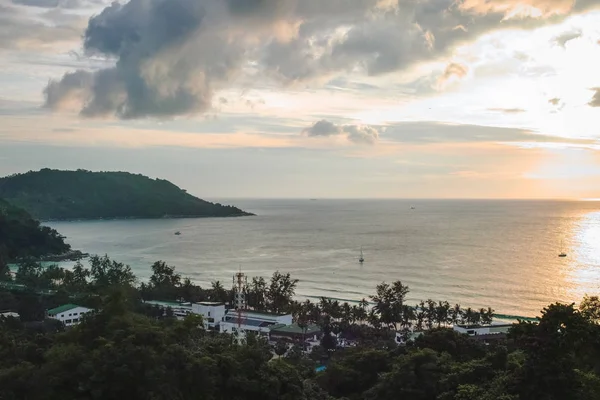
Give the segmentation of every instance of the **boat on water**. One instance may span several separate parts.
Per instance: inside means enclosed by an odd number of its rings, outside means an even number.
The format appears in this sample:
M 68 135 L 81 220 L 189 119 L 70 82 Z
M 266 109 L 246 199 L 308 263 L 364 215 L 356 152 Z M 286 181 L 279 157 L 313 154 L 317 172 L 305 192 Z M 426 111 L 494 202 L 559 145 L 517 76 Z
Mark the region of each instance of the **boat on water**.
M 362 246 L 361 247 L 360 254 L 359 263 L 363 264 L 362 263 L 364 262 L 364 258 Z
M 177 235 L 181 235 L 181 233 L 182 232 L 178 231 L 173 234 Z
M 563 242 L 561 240 L 561 250 L 558 256 L 558 257 L 563 258 L 567 257 L 567 253 L 564 250 Z
M 415 208 L 415 206 L 411 206 L 411 210 L 414 210 Z

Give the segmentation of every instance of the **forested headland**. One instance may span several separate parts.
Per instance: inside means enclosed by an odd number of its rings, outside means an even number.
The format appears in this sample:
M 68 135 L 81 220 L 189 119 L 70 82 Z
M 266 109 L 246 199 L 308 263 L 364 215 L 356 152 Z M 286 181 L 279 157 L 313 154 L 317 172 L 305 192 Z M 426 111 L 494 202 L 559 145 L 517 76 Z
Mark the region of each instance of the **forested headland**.
M 43 226 L 26 211 L 21 208 L 15 206 L 0 198 L 0 264 L 10 262 L 21 259 L 32 258 L 36 259 L 69 255 L 71 251 L 71 246 L 64 242 L 64 237 L 59 234 L 56 230 Z
M 42 220 L 115 219 L 122 218 L 204 217 L 232 217 L 253 215 L 233 206 L 212 203 L 193 196 L 167 180 L 149 178 L 140 174 L 133 174 L 125 172 L 93 172 L 84 170 L 68 171 L 44 169 L 0 178 L 0 197 L 17 206 L 26 210 L 35 218 Z
M 300 326 L 317 323 L 326 334 L 312 353 L 306 355 L 298 345 L 286 351 L 273 350 L 264 339 L 249 335 L 246 343 L 238 346 L 231 336 L 203 330 L 198 316 L 192 315 L 178 321 L 170 314 L 142 302 L 148 299 L 195 301 L 230 301 L 232 292 L 219 281 L 204 288 L 179 275 L 174 268 L 160 261 L 152 265 L 152 276 L 148 282 L 138 282 L 128 266 L 105 257 L 95 256 L 71 269 L 43 268 L 35 263 L 23 263 L 14 278 L 0 274 L 5 283 L 0 291 L 0 309 L 16 308 L 22 316 L 21 322 L 7 317 L 0 321 L 0 399 L 241 399 L 454 400 L 596 400 L 600 398 L 600 302 L 597 297 L 586 297 L 581 304 L 552 304 L 543 309 L 537 322 L 517 322 L 506 339 L 488 344 L 447 328 L 455 322 L 486 322 L 494 312 L 490 309 L 474 310 L 442 301 L 427 300 L 417 304 L 407 304 L 408 287 L 398 282 L 379 284 L 369 299 L 353 305 L 323 298 L 317 303 L 294 301 L 297 282 L 288 274 L 274 273 L 270 280 L 258 277 L 250 280 L 248 294 L 249 305 L 254 309 L 276 312 L 291 312 Z M 44 317 L 42 310 L 72 301 L 98 310 L 76 327 L 66 330 L 54 323 L 34 323 Z M 402 347 L 394 341 L 395 332 L 424 329 L 424 334 Z M 340 348 L 336 343 L 339 338 L 350 338 L 358 344 L 355 348 Z M 322 372 L 315 372 L 319 364 L 328 367 Z

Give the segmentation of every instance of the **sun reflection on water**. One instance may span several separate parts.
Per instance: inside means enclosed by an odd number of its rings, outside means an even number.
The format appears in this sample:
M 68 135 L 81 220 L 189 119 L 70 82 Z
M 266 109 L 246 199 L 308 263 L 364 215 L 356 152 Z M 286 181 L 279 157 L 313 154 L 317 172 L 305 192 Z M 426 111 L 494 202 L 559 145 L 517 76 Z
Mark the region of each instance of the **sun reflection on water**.
M 586 294 L 592 295 L 600 293 L 600 211 L 596 211 L 584 215 L 578 223 L 574 227 L 572 240 L 568 250 L 570 261 L 566 278 L 567 284 L 569 287 L 569 296 L 573 301 L 578 302 Z

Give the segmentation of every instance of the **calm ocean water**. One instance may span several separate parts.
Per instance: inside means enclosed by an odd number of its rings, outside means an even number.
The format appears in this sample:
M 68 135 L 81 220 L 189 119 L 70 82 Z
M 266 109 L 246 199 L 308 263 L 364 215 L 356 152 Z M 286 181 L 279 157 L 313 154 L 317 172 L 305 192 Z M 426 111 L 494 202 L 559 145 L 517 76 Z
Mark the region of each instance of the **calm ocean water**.
M 499 313 L 523 316 L 535 316 L 543 306 L 556 301 L 579 301 L 584 294 L 600 294 L 600 202 L 419 200 L 237 200 L 223 201 L 259 215 L 255 217 L 223 219 L 130 220 L 122 221 L 62 222 L 48 224 L 67 237 L 72 247 L 94 254 L 107 254 L 112 258 L 129 264 L 140 279 L 150 276 L 150 265 L 157 260 L 163 260 L 176 267 L 180 273 L 203 285 L 217 279 L 230 285 L 233 273 L 241 267 L 249 276 L 269 276 L 275 271 L 289 272 L 300 281 L 296 292 L 301 296 L 322 296 L 358 300 L 374 292 L 376 284 L 385 281 L 401 280 L 410 286 L 410 302 L 431 298 L 473 307 L 492 307 Z M 362 245 L 366 260 L 362 267 L 357 260 Z M 562 242 L 568 258 L 558 258 Z

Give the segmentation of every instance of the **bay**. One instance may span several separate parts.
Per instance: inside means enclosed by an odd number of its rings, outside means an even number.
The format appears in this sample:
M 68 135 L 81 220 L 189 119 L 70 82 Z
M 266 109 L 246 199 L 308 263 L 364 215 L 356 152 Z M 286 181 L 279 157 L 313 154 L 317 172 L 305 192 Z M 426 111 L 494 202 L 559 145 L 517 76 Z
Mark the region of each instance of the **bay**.
M 299 281 L 297 292 L 302 298 L 323 296 L 356 301 L 373 293 L 376 285 L 383 281 L 401 280 L 410 287 L 409 301 L 416 304 L 421 299 L 445 300 L 468 307 L 493 307 L 498 313 L 517 316 L 536 316 L 544 305 L 557 301 L 564 302 L 579 301 L 584 294 L 600 294 L 600 203 L 581 201 L 431 200 L 221 200 L 214 200 L 258 214 L 254 217 L 230 218 L 89 221 L 47 223 L 67 237 L 73 248 L 94 254 L 107 254 L 112 258 L 130 265 L 140 280 L 148 279 L 152 262 L 162 260 L 176 267 L 178 272 L 205 287 L 216 279 L 230 286 L 233 274 L 241 268 L 248 276 L 270 276 L 274 271 L 289 272 Z M 361 265 L 357 262 L 362 245 L 366 261 Z M 558 258 L 562 243 L 568 257 Z

